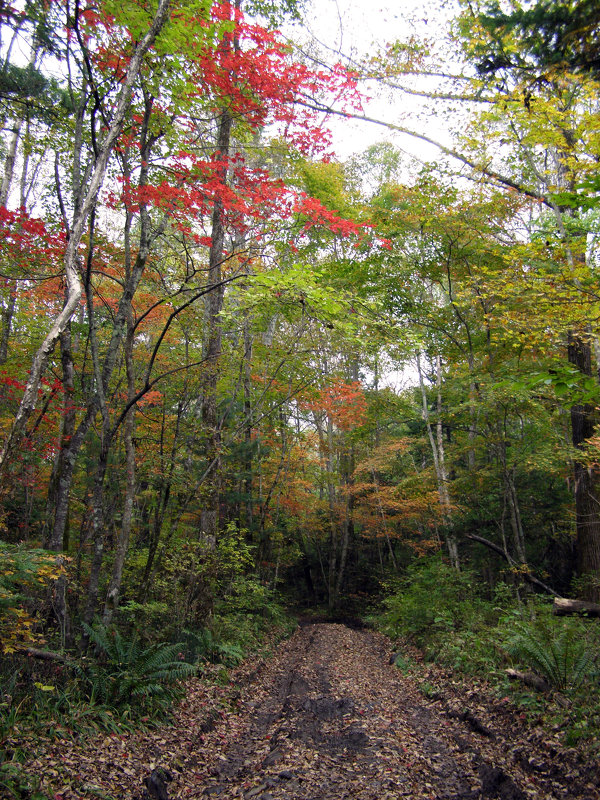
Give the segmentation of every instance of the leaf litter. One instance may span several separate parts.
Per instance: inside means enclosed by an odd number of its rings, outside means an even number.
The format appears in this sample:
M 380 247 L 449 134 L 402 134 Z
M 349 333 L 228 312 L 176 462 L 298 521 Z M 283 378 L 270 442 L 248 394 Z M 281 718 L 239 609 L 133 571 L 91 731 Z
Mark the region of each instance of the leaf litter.
M 305 624 L 267 660 L 245 663 L 230 672 L 231 680 L 225 687 L 196 678 L 186 682 L 186 696 L 175 711 L 173 724 L 154 730 L 45 743 L 27 769 L 41 777 L 44 790 L 55 800 L 82 800 L 86 798 L 129 798 L 133 800 L 185 798 L 243 798 L 247 800 L 418 800 L 564 800 L 600 800 L 599 768 L 573 749 L 564 747 L 544 729 L 529 726 L 521 713 L 507 701 L 495 699 L 479 684 L 470 686 L 438 667 L 423 665 L 418 679 L 390 664 L 391 642 L 382 634 L 333 623 Z M 424 696 L 418 685 L 425 675 L 435 688 Z

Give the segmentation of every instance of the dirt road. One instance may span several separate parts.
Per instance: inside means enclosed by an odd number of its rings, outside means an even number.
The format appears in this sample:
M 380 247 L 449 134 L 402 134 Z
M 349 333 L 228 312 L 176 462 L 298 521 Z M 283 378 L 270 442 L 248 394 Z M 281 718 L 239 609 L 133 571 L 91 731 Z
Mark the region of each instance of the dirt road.
M 600 797 L 592 765 L 578 764 L 574 753 L 558 753 L 554 744 L 540 737 L 539 746 L 522 740 L 523 721 L 503 704 L 480 708 L 477 699 L 451 694 L 427 700 L 414 681 L 390 664 L 390 642 L 376 633 L 335 624 L 308 625 L 282 646 L 277 658 L 266 665 L 259 679 L 245 688 L 242 704 L 249 721 L 209 765 L 201 785 L 195 779 L 176 782 L 168 796 L 234 798 L 265 800 L 391 800 L 395 798 L 432 798 L 443 800 L 494 798 L 509 800 L 524 798 L 576 798 L 590 800 Z M 477 707 L 477 716 L 466 704 Z M 193 769 L 193 755 L 188 765 Z
M 389 800 L 398 798 L 441 800 L 477 800 L 481 798 L 555 800 L 600 800 L 598 765 L 583 760 L 576 751 L 561 747 L 558 737 L 528 723 L 524 715 L 506 699 L 494 699 L 478 688 L 466 686 L 450 674 L 430 668 L 430 675 L 411 676 L 390 664 L 391 645 L 388 639 L 372 631 L 335 624 L 311 624 L 300 628 L 290 640 L 279 645 L 275 656 L 259 664 L 246 664 L 234 673 L 234 682 L 224 686 L 199 680 L 190 681 L 174 725 L 150 731 L 97 736 L 94 740 L 52 742 L 29 767 L 44 778 L 44 790 L 56 800 L 82 800 L 87 798 L 165 800 L 200 798 L 259 800 Z

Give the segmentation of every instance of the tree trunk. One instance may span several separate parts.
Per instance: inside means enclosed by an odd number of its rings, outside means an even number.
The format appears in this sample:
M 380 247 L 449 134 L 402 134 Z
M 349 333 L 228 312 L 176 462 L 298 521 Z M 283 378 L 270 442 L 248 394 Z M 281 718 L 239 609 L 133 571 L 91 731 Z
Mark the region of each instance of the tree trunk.
M 225 243 L 225 231 L 224 208 L 222 200 L 217 196 L 213 205 L 211 243 L 209 259 L 208 284 L 212 289 L 207 296 L 207 315 L 208 337 L 205 355 L 207 367 L 203 390 L 202 417 L 207 436 L 206 459 L 211 473 L 206 477 L 208 485 L 200 522 L 202 537 L 210 544 L 215 544 L 219 526 L 219 511 L 221 488 L 221 436 L 219 426 L 217 403 L 217 386 L 219 371 L 219 361 L 222 349 L 222 335 L 220 317 L 223 305 L 224 289 L 221 284 L 222 272 L 221 268 Z M 232 124 L 232 119 L 229 111 L 223 110 L 220 116 L 217 146 L 217 157 L 221 162 L 218 172 L 220 181 L 224 184 L 227 179 L 228 161 Z M 229 41 L 226 35 L 225 42 Z
M 28 381 L 18 410 L 0 453 L 0 474 L 5 469 L 9 458 L 22 436 L 26 425 L 36 405 L 39 386 L 56 343 L 78 305 L 82 294 L 82 287 L 78 272 L 78 250 L 91 213 L 96 203 L 98 194 L 103 184 L 110 157 L 122 130 L 130 103 L 134 84 L 139 75 L 145 55 L 168 18 L 171 0 L 159 0 L 158 8 L 149 29 L 138 44 L 130 61 L 116 102 L 111 124 L 101 145 L 84 198 L 76 214 L 71 228 L 64 258 L 66 292 L 67 300 L 62 310 L 54 320 L 44 340 L 36 352 L 32 361 Z
M 63 443 L 62 457 L 55 488 L 55 504 L 50 537 L 51 549 L 55 549 L 64 538 L 67 524 L 70 493 L 76 461 L 80 450 L 101 406 L 101 399 L 107 390 L 116 365 L 118 355 L 123 339 L 126 334 L 131 313 L 132 302 L 145 269 L 152 242 L 159 234 L 166 223 L 166 217 L 153 235 L 150 230 L 150 223 L 147 207 L 140 203 L 140 224 L 139 245 L 136 258 L 131 269 L 126 263 L 126 278 L 113 326 L 111 336 L 101 369 L 96 369 L 96 390 L 88 400 L 85 414 L 69 440 L 65 439 Z M 151 97 L 145 97 L 145 118 L 141 138 L 141 149 L 142 165 L 140 170 L 139 187 L 146 186 L 148 177 L 148 166 L 153 140 L 148 137 L 147 132 L 153 101 Z M 125 238 L 128 242 L 131 221 L 128 217 L 125 224 Z M 79 173 L 79 165 L 74 172 L 74 184 Z M 92 321 L 90 316 L 90 329 Z
M 600 604 L 558 597 L 554 599 L 553 610 L 554 615 L 558 616 L 579 615 L 591 617 L 600 617 Z
M 515 552 L 520 563 L 526 565 L 527 561 L 525 546 L 525 540 L 516 488 L 514 481 L 514 467 L 509 470 L 504 460 L 504 469 L 505 495 L 510 514 L 510 520 L 513 537 Z
M 354 528 L 353 518 L 354 498 L 352 491 L 352 487 L 354 483 L 353 477 L 355 462 L 355 452 L 354 445 L 351 446 L 345 457 L 344 481 L 346 488 L 346 497 L 345 512 L 342 530 L 342 535 L 340 559 L 336 585 L 336 604 L 341 596 L 345 574 L 349 544 Z
M 91 521 L 92 543 L 92 560 L 87 592 L 87 603 L 82 620 L 89 625 L 93 621 L 97 606 L 101 571 L 104 553 L 104 481 L 106 474 L 111 442 L 110 431 L 104 430 L 102 437 L 100 451 L 94 483 L 92 500 Z M 84 648 L 87 643 L 87 637 L 83 636 Z
M 585 590 L 586 599 L 596 602 L 600 601 L 600 471 L 597 466 L 575 460 L 574 465 L 576 520 L 576 549 L 578 573 L 581 578 L 587 579 Z M 596 408 L 589 404 L 576 404 L 571 409 L 571 422 L 573 445 L 579 449 L 583 449 L 587 440 L 593 437 L 598 419 Z M 592 376 L 592 358 L 591 343 L 572 333 L 569 335 L 568 352 L 568 359 L 582 374 Z
M 115 551 L 115 556 L 112 573 L 107 592 L 103 614 L 103 625 L 109 625 L 113 615 L 118 606 L 124 565 L 128 549 L 133 517 L 136 484 L 134 431 L 135 425 L 135 404 L 128 411 L 124 421 L 123 433 L 125 449 L 125 461 L 126 485 L 122 520 Z M 136 394 L 133 357 L 134 329 L 133 313 L 130 305 L 127 323 L 127 331 L 124 352 L 128 391 L 127 399 L 129 403 Z M 132 216 L 129 211 L 126 226 L 126 268 L 128 277 L 131 271 L 130 260 L 129 235 Z
M 249 317 L 246 315 L 244 322 L 244 346 L 243 367 L 244 371 L 243 382 L 244 424 L 244 443 L 245 443 L 243 488 L 245 497 L 245 525 L 248 531 L 252 531 L 253 521 L 253 504 L 252 491 L 253 487 L 252 470 L 253 465 L 252 444 L 252 404 L 251 385 L 252 355 L 253 343 Z
M 0 193 L 0 206 L 6 207 L 13 178 L 16 158 L 23 120 L 19 119 L 14 122 L 13 134 L 10 141 L 4 164 L 4 171 Z M 15 306 L 18 282 L 10 280 L 8 284 L 8 296 L 6 300 L 6 304 L 2 309 L 2 325 L 0 333 L 0 365 L 6 363 L 8 356 L 8 348 Z M 30 61 L 31 66 L 35 63 L 35 52 Z
M 451 504 L 448 487 L 448 476 L 445 463 L 445 455 L 441 411 L 442 413 L 441 384 L 442 379 L 441 368 L 441 359 L 439 355 L 436 356 L 436 393 L 437 413 L 436 434 L 434 434 L 429 411 L 429 407 L 421 365 L 420 354 L 417 354 L 416 360 L 422 399 L 422 417 L 425 423 L 432 454 L 438 489 L 438 494 L 444 522 L 444 533 L 449 556 L 450 562 L 455 569 L 460 570 L 460 565 L 457 542 L 451 532 L 452 520 Z
M 2 309 L 2 320 L 0 334 L 0 365 L 6 364 L 8 356 L 8 351 L 10 336 L 16 301 L 17 289 L 18 285 L 16 281 L 8 281 L 8 288 L 9 294 L 6 300 L 6 303 Z

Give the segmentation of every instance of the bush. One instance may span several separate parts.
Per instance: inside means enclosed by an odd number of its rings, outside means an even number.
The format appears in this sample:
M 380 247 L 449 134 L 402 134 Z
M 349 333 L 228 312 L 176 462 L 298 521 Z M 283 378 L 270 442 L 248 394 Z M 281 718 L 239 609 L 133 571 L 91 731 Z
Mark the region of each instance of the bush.
M 552 686 L 560 690 L 575 689 L 579 687 L 592 670 L 594 666 L 593 656 L 586 640 L 585 633 L 579 620 L 565 620 L 545 619 L 539 616 L 532 621 L 519 623 L 508 641 L 508 651 L 528 668 L 534 670 Z
M 244 657 L 244 652 L 241 646 L 237 644 L 218 640 L 210 629 L 206 628 L 195 631 L 183 630 L 180 637 L 181 643 L 186 660 L 196 663 L 203 661 L 213 663 L 219 663 L 229 666 L 234 666 L 240 663 Z
M 427 658 L 442 662 L 464 673 L 483 676 L 494 683 L 503 696 L 509 691 L 525 710 L 535 711 L 536 717 L 542 716 L 554 730 L 562 730 L 567 744 L 587 742 L 590 751 L 597 754 L 600 728 L 600 692 L 598 654 L 600 650 L 600 626 L 597 621 L 577 618 L 560 619 L 552 615 L 551 603 L 530 594 L 527 604 L 519 603 L 511 586 L 499 584 L 493 602 L 483 599 L 477 589 L 477 582 L 468 571 L 457 573 L 438 558 L 415 561 L 386 602 L 386 611 L 375 620 L 379 628 L 392 637 L 404 636 L 423 649 Z M 567 708 L 552 702 L 550 697 L 507 681 L 505 667 L 511 663 L 536 672 L 553 687 L 567 694 L 570 701 Z
M 28 549 L 23 546 L 11 545 L 0 540 L 0 653 L 10 654 L 24 645 L 37 644 L 41 637 L 36 631 L 36 616 L 34 610 L 44 609 L 44 599 L 49 585 L 65 574 L 64 558 L 40 549 Z
M 493 606 L 477 595 L 475 577 L 468 571 L 459 572 L 444 562 L 439 555 L 413 562 L 393 595 L 385 600 L 386 610 L 379 620 L 380 628 L 390 636 L 408 636 L 417 646 L 435 650 L 444 639 L 461 631 L 478 629 L 493 616 Z

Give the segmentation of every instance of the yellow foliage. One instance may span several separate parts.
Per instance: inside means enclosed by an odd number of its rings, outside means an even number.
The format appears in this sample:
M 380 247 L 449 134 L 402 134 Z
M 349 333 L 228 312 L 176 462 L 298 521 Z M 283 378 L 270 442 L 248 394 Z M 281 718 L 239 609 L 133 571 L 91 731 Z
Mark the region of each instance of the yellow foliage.
M 27 606 L 35 605 L 39 598 L 40 588 L 49 586 L 65 574 L 67 559 L 63 556 L 36 549 L 28 549 L 22 546 L 13 546 L 0 541 L 0 557 L 2 564 L 0 568 L 0 642 L 3 653 L 12 653 L 24 645 L 41 643 L 41 636 L 35 631 L 36 619 Z

